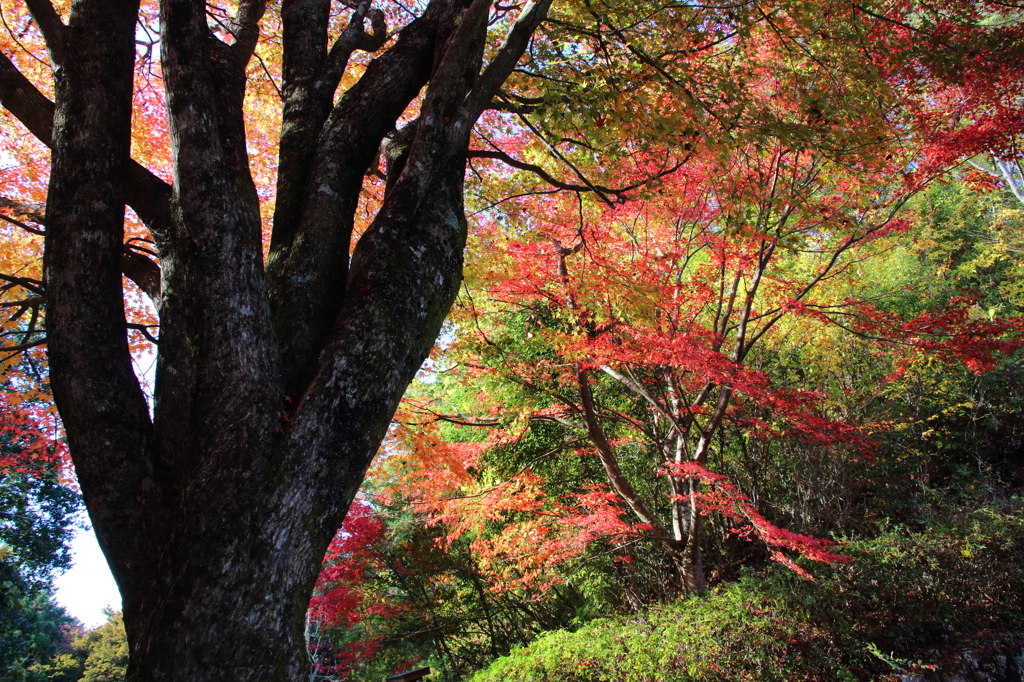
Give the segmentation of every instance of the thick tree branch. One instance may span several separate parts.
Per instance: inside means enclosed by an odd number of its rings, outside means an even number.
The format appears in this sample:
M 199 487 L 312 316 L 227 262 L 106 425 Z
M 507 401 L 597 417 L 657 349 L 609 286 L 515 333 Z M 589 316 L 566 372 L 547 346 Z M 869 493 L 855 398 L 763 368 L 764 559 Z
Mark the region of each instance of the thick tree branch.
M 327 55 L 327 25 L 329 20 L 330 0 L 283 0 L 281 7 L 283 26 L 283 82 L 282 89 L 286 101 L 300 89 L 309 86 L 318 70 L 322 67 Z
M 463 108 L 466 121 L 475 122 L 497 93 L 519 61 L 537 28 L 545 19 L 552 0 L 530 0 L 523 8 L 498 51 L 474 86 L 467 98 Z
M 48 121 L 30 119 L 28 124 L 41 139 L 49 140 L 53 151 L 46 215 L 47 336 L 53 393 L 66 429 L 77 473 L 99 540 L 127 604 L 136 604 L 139 593 L 149 588 L 157 558 L 167 538 L 168 493 L 153 465 L 149 410 L 134 372 L 126 338 L 121 268 L 125 200 L 124 185 L 130 162 L 132 95 L 137 0 L 80 0 L 72 5 L 68 48 L 70 56 L 55 73 L 56 113 Z M 14 95 L 15 105 L 30 104 L 29 114 L 48 108 L 34 88 L 16 84 L 2 93 L 5 107 Z M 5 85 L 11 83 L 7 69 L 0 67 Z
M 348 26 L 335 42 L 328 54 L 327 59 L 315 84 L 314 89 L 317 97 L 331 98 L 347 67 L 348 61 L 354 51 L 359 50 L 374 53 L 382 47 L 387 37 L 387 27 L 385 17 L 382 11 L 375 9 L 368 9 L 369 4 L 368 0 L 364 0 L 356 10 Z M 366 32 L 364 26 L 366 17 L 370 19 L 372 30 L 370 34 Z
M 26 4 L 32 16 L 43 35 L 47 48 L 54 66 L 59 66 L 64 63 L 66 56 L 66 34 L 67 28 L 63 23 L 49 0 L 26 0 Z
M 467 228 L 464 216 L 463 183 L 468 135 L 448 134 L 445 119 L 463 100 L 478 71 L 484 44 L 488 2 L 478 0 L 470 11 L 458 12 L 458 6 L 436 4 L 446 22 L 434 30 L 451 36 L 433 47 L 445 53 L 435 70 L 423 104 L 421 122 L 400 177 L 385 196 L 383 206 L 355 248 L 344 302 L 307 388 L 302 393 L 287 432 L 289 475 L 314 484 L 308 514 L 336 528 L 385 432 L 402 393 L 427 356 L 459 287 Z M 416 145 L 441 144 L 431 150 Z M 458 24 L 452 33 L 441 29 Z M 312 457 L 311 452 L 332 453 Z M 428 68 L 434 60 L 422 60 Z
M 125 203 L 132 208 L 149 230 L 159 250 L 169 237 L 172 228 L 171 207 L 172 190 L 170 185 L 137 162 L 129 160 L 124 190 Z
M 310 371 L 344 301 L 348 273 L 350 236 L 365 172 L 379 151 L 381 141 L 429 78 L 434 53 L 441 49 L 438 36 L 461 15 L 461 0 L 433 0 L 422 17 L 403 28 L 395 45 L 370 63 L 361 79 L 345 93 L 321 127 L 314 118 L 293 121 L 283 134 L 279 192 L 267 268 L 276 328 L 281 347 L 285 385 L 291 390 L 310 377 Z M 294 175 L 285 174 L 285 167 L 294 169 Z
M 327 94 L 317 84 L 326 68 L 330 0 L 282 0 L 283 36 L 283 81 L 282 86 L 283 106 L 274 220 L 268 264 L 279 260 L 281 251 L 290 246 L 300 223 L 303 195 L 311 169 L 318 139 L 332 107 L 334 90 Z
M 234 41 L 231 48 L 239 63 L 243 65 L 247 64 L 253 53 L 259 38 L 259 28 L 258 23 L 265 11 L 266 5 L 266 0 L 242 0 L 239 4 L 233 22 Z
M 0 104 L 22 122 L 36 138 L 49 147 L 51 143 L 55 108 L 53 103 L 22 75 L 6 55 L 0 54 Z M 126 204 L 133 208 L 158 242 L 162 242 L 169 233 L 171 222 L 170 205 L 171 189 L 169 185 L 132 159 L 129 163 L 124 191 Z
M 262 261 L 261 224 L 258 196 L 249 170 L 244 121 L 245 69 L 208 30 L 203 0 L 168 0 L 161 4 L 161 43 L 163 72 L 176 173 L 174 230 L 160 255 L 166 286 L 162 292 L 160 362 L 158 366 L 154 421 L 163 457 L 184 490 L 192 490 L 187 483 L 209 455 L 207 442 L 195 433 L 217 439 L 231 423 L 246 423 L 247 429 L 235 429 L 233 442 L 224 446 L 225 459 L 203 473 L 212 479 L 236 465 L 259 469 L 265 427 L 276 419 L 279 396 L 276 347 L 271 329 Z M 195 404 L 217 405 L 217 411 L 195 411 Z M 190 500 L 198 509 L 212 502 L 206 498 Z
M 282 130 L 280 145 L 276 203 L 269 261 L 278 262 L 281 251 L 290 247 L 302 221 L 303 201 L 316 156 L 317 144 L 334 107 L 334 95 L 352 53 L 356 48 L 377 51 L 387 38 L 387 28 L 381 11 L 369 9 L 369 0 L 363 0 L 356 8 L 347 27 L 327 53 L 327 28 L 330 2 L 321 0 L 286 0 L 282 7 L 284 26 L 284 68 Z M 404 66 L 390 56 L 404 54 L 409 46 L 432 38 L 435 21 L 428 10 L 427 16 L 402 29 L 398 44 L 382 58 L 393 72 Z M 361 112 L 348 110 L 344 118 L 348 124 Z M 373 28 L 373 34 L 365 33 L 365 20 L 368 16 Z M 363 140 L 376 150 L 380 140 Z M 379 76 L 377 61 L 369 67 Z M 348 106 L 354 103 L 347 92 Z M 360 89 L 366 89 L 365 77 Z M 403 88 L 398 85 L 397 92 L 402 94 Z M 335 110 L 335 118 L 342 115 Z
M 54 113 L 55 109 L 54 104 L 44 95 L 26 78 L 22 74 L 6 55 L 0 53 L 0 104 L 26 126 L 33 135 L 47 146 L 51 146 Z
M 435 180 L 413 219 L 394 225 L 377 218 L 360 241 L 354 254 L 350 290 L 313 382 L 293 412 L 291 431 L 287 433 L 288 456 L 285 474 L 287 481 L 302 481 L 302 516 L 296 519 L 304 529 L 315 523 L 326 530 L 321 537 L 324 548 L 357 490 L 363 474 L 377 450 L 404 389 L 428 355 L 448 309 L 458 290 L 466 232 L 462 201 L 464 158 L 455 158 L 434 171 Z M 290 512 L 299 505 L 292 503 L 286 509 Z M 316 570 L 310 574 L 310 590 Z
M 155 306 L 159 309 L 161 285 L 161 279 L 160 267 L 145 255 L 125 244 L 121 265 L 123 274 L 138 286 L 153 302 Z
M 408 193 L 407 197 L 391 205 L 398 205 L 407 201 L 415 207 L 422 199 L 434 166 L 452 156 L 456 151 L 464 158 L 471 129 L 477 118 L 467 118 L 460 104 L 467 87 L 471 87 L 478 73 L 490 4 L 490 0 L 473 0 L 463 13 L 454 32 L 444 47 L 442 58 L 438 61 L 423 101 L 415 133 L 402 174 L 391 191 L 397 194 Z

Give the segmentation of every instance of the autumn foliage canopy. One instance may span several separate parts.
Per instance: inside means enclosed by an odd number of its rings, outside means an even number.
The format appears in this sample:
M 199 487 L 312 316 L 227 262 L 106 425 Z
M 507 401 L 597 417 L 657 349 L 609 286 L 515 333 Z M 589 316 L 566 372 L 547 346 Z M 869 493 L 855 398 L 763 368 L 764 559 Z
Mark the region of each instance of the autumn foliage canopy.
M 893 396 L 935 366 L 977 377 L 996 371 L 1022 344 L 1019 307 L 965 282 L 933 295 L 921 264 L 942 240 L 925 236 L 925 203 L 948 186 L 1024 202 L 1019 164 L 1024 76 L 1019 8 L 986 1 L 840 3 L 824 0 L 694 4 L 611 2 L 390 2 L 149 0 L 117 3 L 1 0 L 0 298 L 8 439 L 33 430 L 26 457 L 70 457 L 122 593 L 135 679 L 300 679 L 312 663 L 324 675 L 348 674 L 385 645 L 376 635 L 349 638 L 347 649 L 326 644 L 369 623 L 407 618 L 411 609 L 371 588 L 385 574 L 408 586 L 416 572 L 388 553 L 402 518 L 421 530 L 409 543 L 423 558 L 449 551 L 460 579 L 484 610 L 516 593 L 526 602 L 564 599 L 573 573 L 604 557 L 636 603 L 705 591 L 757 552 L 810 577 L 813 564 L 846 561 L 827 536 L 861 497 L 850 470 L 874 471 L 886 439 L 925 422 L 893 408 Z M 187 632 L 219 633 L 225 649 L 197 653 Z M 352 502 L 374 455 L 378 455 L 363 501 Z M 532 623 L 558 620 L 538 605 Z M 969 229 L 971 243 L 1001 243 Z

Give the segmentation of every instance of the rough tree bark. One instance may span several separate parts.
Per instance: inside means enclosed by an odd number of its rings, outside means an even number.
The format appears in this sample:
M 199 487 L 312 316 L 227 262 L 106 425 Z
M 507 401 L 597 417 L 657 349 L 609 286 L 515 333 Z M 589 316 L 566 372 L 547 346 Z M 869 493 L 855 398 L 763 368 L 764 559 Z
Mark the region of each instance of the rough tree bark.
M 56 101 L 52 104 L 0 54 L 0 102 L 53 151 L 46 215 L 47 330 L 52 385 L 89 513 L 122 595 L 131 657 L 130 680 L 298 680 L 306 674 L 303 619 L 326 546 L 339 527 L 407 385 L 427 355 L 459 286 L 466 231 L 461 190 L 470 130 L 519 59 L 551 0 L 530 1 L 486 68 L 481 70 L 490 6 L 489 0 L 433 0 L 339 100 L 335 92 L 353 50 L 380 51 L 387 31 L 382 14 L 363 1 L 335 45 L 328 45 L 329 0 L 283 0 L 284 109 L 277 202 L 270 253 L 264 269 L 259 205 L 249 170 L 242 113 L 246 68 L 258 36 L 263 0 L 240 0 L 228 43 L 212 34 L 202 0 L 161 1 L 161 47 L 175 176 L 172 188 L 129 158 L 137 0 L 78 0 L 65 24 L 46 0 L 27 0 L 54 63 Z M 156 291 L 154 268 L 125 255 L 123 222 L 126 203 L 147 223 L 156 243 L 160 265 L 158 370 L 152 416 L 130 365 L 122 297 L 122 269 Z M 421 115 L 405 132 L 409 144 L 392 149 L 383 206 L 349 258 L 353 216 L 365 171 L 402 114 L 422 91 Z

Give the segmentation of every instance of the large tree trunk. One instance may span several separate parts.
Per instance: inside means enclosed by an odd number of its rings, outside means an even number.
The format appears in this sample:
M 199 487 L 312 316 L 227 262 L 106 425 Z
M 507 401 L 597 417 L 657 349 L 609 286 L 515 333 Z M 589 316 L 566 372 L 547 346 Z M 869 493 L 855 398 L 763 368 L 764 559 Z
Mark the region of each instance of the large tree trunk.
M 268 266 L 264 271 L 258 198 L 249 171 L 242 109 L 246 70 L 258 33 L 263 1 L 240 1 L 230 45 L 212 35 L 202 0 L 163 0 L 161 45 L 174 167 L 173 189 L 129 159 L 136 0 L 80 0 L 65 25 L 46 0 L 28 0 L 57 68 L 55 109 L 5 58 L 0 59 L 0 101 L 53 150 L 46 239 L 47 323 L 53 388 L 90 516 L 122 593 L 130 653 L 130 680 L 300 680 L 308 670 L 303 638 L 304 616 L 325 549 L 340 525 L 404 391 L 428 354 L 459 287 L 466 234 L 462 190 L 469 131 L 517 61 L 550 2 L 529 3 L 489 65 L 481 72 L 490 3 L 484 0 L 433 0 L 339 101 L 334 95 L 349 55 L 355 49 L 378 50 L 384 42 L 383 15 L 362 3 L 334 47 L 327 44 L 328 0 L 284 0 L 284 118 L 278 200 Z M 154 234 L 161 271 L 158 367 L 152 419 L 130 363 L 122 299 L 124 204 L 132 206 Z M 349 259 L 352 223 L 364 173 L 397 121 L 425 85 L 419 119 L 406 132 L 411 142 L 390 160 L 384 204 Z

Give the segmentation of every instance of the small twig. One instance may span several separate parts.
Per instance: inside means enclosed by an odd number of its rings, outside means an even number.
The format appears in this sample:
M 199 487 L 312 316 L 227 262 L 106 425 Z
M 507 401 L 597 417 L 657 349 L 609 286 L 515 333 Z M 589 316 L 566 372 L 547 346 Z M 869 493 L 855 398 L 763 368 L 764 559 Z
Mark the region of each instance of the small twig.
M 155 328 L 159 328 L 159 325 L 147 325 L 132 323 L 127 323 L 125 327 L 139 332 L 149 341 L 155 345 L 159 345 L 159 340 L 150 334 L 149 329 L 150 327 Z
M 42 236 L 45 236 L 45 231 L 33 228 L 22 222 L 9 217 L 0 213 L 0 219 L 16 226 L 30 233 Z

